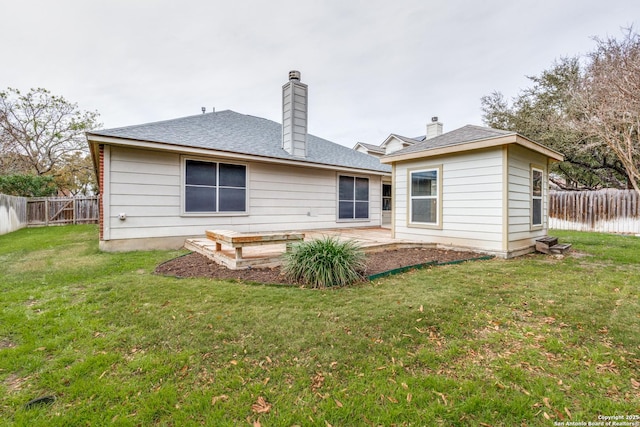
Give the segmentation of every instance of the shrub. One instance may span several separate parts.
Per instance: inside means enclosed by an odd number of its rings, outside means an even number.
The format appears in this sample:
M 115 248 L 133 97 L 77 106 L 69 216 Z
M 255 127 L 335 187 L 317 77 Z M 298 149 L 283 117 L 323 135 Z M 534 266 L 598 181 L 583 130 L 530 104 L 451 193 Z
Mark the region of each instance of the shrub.
M 342 242 L 334 237 L 326 237 L 305 242 L 294 245 L 293 250 L 285 255 L 284 272 L 287 277 L 299 283 L 315 288 L 322 288 L 349 285 L 364 279 L 365 261 L 365 255 L 356 242 L 351 240 Z
M 21 174 L 8 175 L 0 176 L 0 192 L 9 195 L 24 197 L 45 197 L 54 196 L 57 192 L 57 187 L 52 176 Z

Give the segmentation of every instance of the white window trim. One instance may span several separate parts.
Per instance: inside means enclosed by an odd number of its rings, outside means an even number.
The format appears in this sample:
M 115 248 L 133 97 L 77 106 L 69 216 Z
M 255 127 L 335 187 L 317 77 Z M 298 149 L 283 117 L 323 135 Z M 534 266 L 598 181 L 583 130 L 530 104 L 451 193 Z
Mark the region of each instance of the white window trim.
M 180 216 L 189 217 L 220 217 L 245 216 L 249 215 L 249 165 L 245 163 L 230 161 L 226 159 L 222 159 L 192 156 L 181 156 L 180 179 Z M 220 163 L 245 167 L 245 211 L 229 212 L 230 211 L 216 212 L 187 212 L 185 199 L 186 191 L 186 164 L 187 160 L 206 162 L 220 164 Z M 219 192 L 216 192 L 216 206 L 219 206 Z M 219 166 L 216 170 L 219 175 Z
M 442 229 L 442 191 L 443 187 L 442 170 L 442 165 L 432 166 L 408 169 L 407 172 L 407 225 L 409 227 L 435 229 Z M 413 173 L 436 171 L 437 175 L 437 194 L 434 196 L 412 196 L 412 175 Z M 412 221 L 413 202 L 414 198 L 422 200 L 427 199 L 436 199 L 436 223 L 416 222 Z
M 530 170 L 530 183 L 531 187 L 530 196 L 531 196 L 530 203 L 531 208 L 530 223 L 532 230 L 538 230 L 543 228 L 544 224 L 544 213 L 545 187 L 545 178 L 544 169 L 535 165 L 531 165 Z M 534 182 L 534 171 L 540 172 L 541 176 L 541 196 L 534 196 L 533 192 Z M 534 200 L 539 198 L 540 202 L 540 224 L 534 224 Z
M 347 222 L 351 223 L 360 222 L 371 222 L 371 180 L 369 176 L 356 175 L 352 175 L 343 173 L 338 173 L 336 180 L 336 222 Z M 368 202 L 367 218 L 340 218 L 340 177 L 359 178 L 366 179 L 368 183 L 368 195 L 367 204 Z M 354 193 L 355 191 L 355 184 L 354 186 Z M 355 200 L 355 193 L 354 195 L 354 202 Z

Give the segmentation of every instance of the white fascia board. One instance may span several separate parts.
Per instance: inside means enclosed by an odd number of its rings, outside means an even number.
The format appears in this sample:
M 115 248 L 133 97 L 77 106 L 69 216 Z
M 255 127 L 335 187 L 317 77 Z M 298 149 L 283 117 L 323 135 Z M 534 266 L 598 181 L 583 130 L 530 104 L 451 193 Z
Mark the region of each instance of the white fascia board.
M 563 155 L 557 152 L 516 134 L 506 135 L 507 136 L 489 138 L 431 149 L 418 151 L 402 154 L 391 154 L 384 156 L 380 159 L 381 163 L 387 164 L 391 164 L 395 162 L 457 153 L 464 152 L 510 144 L 517 144 L 536 152 L 543 154 L 556 161 L 563 161 Z

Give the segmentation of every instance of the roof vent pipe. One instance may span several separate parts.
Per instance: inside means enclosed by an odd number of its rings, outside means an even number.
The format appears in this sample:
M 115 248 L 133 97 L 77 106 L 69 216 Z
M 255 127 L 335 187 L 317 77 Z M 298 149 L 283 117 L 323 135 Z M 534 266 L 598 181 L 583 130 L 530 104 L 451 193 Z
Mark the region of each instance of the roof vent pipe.
M 300 81 L 301 77 L 301 75 L 300 71 L 292 70 L 293 71 L 289 71 L 289 80 L 292 81 Z

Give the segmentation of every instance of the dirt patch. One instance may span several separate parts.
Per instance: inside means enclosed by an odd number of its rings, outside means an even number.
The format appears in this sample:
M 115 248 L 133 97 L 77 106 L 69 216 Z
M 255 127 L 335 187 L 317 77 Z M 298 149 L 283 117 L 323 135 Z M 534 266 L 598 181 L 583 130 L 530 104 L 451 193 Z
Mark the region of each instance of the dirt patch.
M 3 349 L 12 348 L 16 346 L 15 343 L 8 339 L 0 339 L 0 350 Z
M 261 283 L 278 284 L 295 284 L 285 278 L 280 267 L 270 268 L 255 268 L 240 270 L 231 270 L 197 253 L 190 253 L 159 265 L 154 272 L 158 274 L 179 277 L 202 277 L 226 280 L 248 281 Z M 476 258 L 483 255 L 473 252 L 435 249 L 429 248 L 412 248 L 376 252 L 367 254 L 366 262 L 367 266 L 365 273 L 368 276 L 399 268 L 436 261 L 441 263 Z
M 3 380 L 3 384 L 9 394 L 10 393 L 16 392 L 21 390 L 23 385 L 31 377 L 19 377 L 14 374 L 9 374 L 9 376 Z

